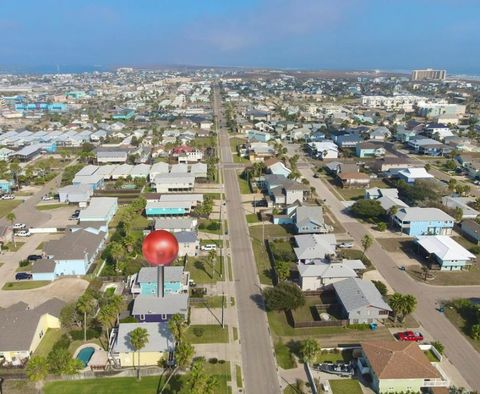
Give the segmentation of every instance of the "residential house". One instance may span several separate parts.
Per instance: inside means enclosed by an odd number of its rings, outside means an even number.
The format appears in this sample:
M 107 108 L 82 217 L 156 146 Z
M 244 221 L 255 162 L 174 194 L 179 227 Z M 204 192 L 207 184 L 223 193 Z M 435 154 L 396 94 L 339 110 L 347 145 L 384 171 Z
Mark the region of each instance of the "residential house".
M 169 172 L 169 166 L 167 163 L 163 162 L 158 162 L 154 164 L 153 164 L 150 169 L 149 178 L 150 182 L 153 182 L 156 176 L 159 175 L 168 174 Z
M 454 135 L 448 126 L 444 124 L 434 123 L 428 123 L 427 125 L 426 123 L 424 130 L 424 134 L 435 139 L 443 141 L 446 137 L 450 137 Z
M 98 150 L 96 153 L 96 157 L 97 163 L 126 163 L 128 157 L 128 153 L 126 151 L 122 150 Z
M 158 216 L 179 216 L 188 215 L 191 211 L 191 203 L 188 201 L 154 201 L 148 200 L 146 203 L 145 212 L 147 217 Z
M 438 369 L 432 364 L 416 342 L 400 341 L 373 341 L 361 343 L 363 357 L 358 360 L 361 373 L 369 373 L 372 378 L 372 388 L 377 393 L 399 393 L 404 392 L 419 393 L 427 389 L 429 390 L 434 387 L 448 387 L 450 384 L 447 378 L 444 378 Z
M 110 343 L 109 358 L 116 368 L 129 367 L 138 367 L 139 361 L 141 366 L 157 366 L 160 360 L 165 359 L 169 353 L 174 351 L 175 347 L 175 340 L 166 322 L 157 322 L 143 323 L 120 323 L 112 332 Z M 132 346 L 131 342 L 130 333 L 139 327 L 146 330 L 148 334 L 148 340 L 144 347 L 138 351 Z
M 473 203 L 475 199 L 472 197 L 445 196 L 444 196 L 442 199 L 442 204 L 450 209 L 454 209 L 458 208 L 462 210 L 462 219 L 474 219 L 480 215 L 480 212 L 471 207 L 468 203 Z
M 369 133 L 370 137 L 370 139 L 375 140 L 380 140 L 382 141 L 386 139 L 391 137 L 391 133 L 389 129 L 383 126 L 374 129 Z
M 279 205 L 287 205 L 303 201 L 308 190 L 306 186 L 300 183 L 279 175 L 268 174 L 264 176 L 263 183 L 267 193 L 272 199 L 274 204 Z
M 0 182 L 0 192 L 3 193 L 10 193 L 11 191 L 13 182 L 9 180 L 1 179 Z
M 4 147 L 2 148 L 0 148 L 0 161 L 9 161 L 11 157 L 11 156 L 16 152 L 12 150 Z
M 93 189 L 89 185 L 83 184 L 73 184 L 58 189 L 59 201 L 63 203 L 77 203 L 81 206 L 85 207 L 88 203 L 93 195 Z
M 139 294 L 134 300 L 132 311 L 132 314 L 138 322 L 167 322 L 173 315 L 178 314 L 182 315 L 187 320 L 188 308 L 188 293 L 169 293 L 163 297 L 153 296 L 149 294 L 145 295 Z
M 334 234 L 303 234 L 295 236 L 295 243 L 296 245 L 293 249 L 299 263 L 302 262 L 304 263 L 313 260 L 324 259 L 328 259 L 335 255 L 336 251 L 336 238 Z
M 272 159 L 265 160 L 265 162 L 264 162 L 268 172 L 272 174 L 287 177 L 287 179 L 291 172 L 291 170 L 287 167 L 286 167 L 284 163 L 275 158 L 270 158 Z
M 394 206 L 399 208 L 408 207 L 408 205 L 398 198 L 398 190 L 395 188 L 370 188 L 372 189 L 366 189 L 364 199 L 377 200 L 385 211 L 387 211 Z
M 174 234 L 178 242 L 179 246 L 178 256 L 182 257 L 185 256 L 197 256 L 200 248 L 200 244 L 197 233 L 194 231 L 181 231 Z
M 295 204 L 286 207 L 283 214 L 273 216 L 273 223 L 283 225 L 294 225 L 297 234 L 322 233 L 327 233 L 333 231 L 333 227 L 325 223 L 323 215 L 323 209 L 319 206 L 301 206 Z
M 191 192 L 193 190 L 195 182 L 195 178 L 192 174 L 186 173 L 166 173 L 164 174 L 157 174 L 154 178 L 153 182 L 155 186 L 157 193 L 187 192 Z
M 260 142 L 253 142 L 249 143 L 248 152 L 250 161 L 263 161 L 275 155 L 275 151 L 268 143 Z
M 320 159 L 334 159 L 338 158 L 338 147 L 334 142 L 327 140 L 316 142 L 309 142 L 306 146 L 307 150 L 311 156 Z
M 88 207 L 80 211 L 79 218 L 80 222 L 107 222 L 107 224 L 111 221 L 118 209 L 118 197 L 92 197 L 88 206 Z
M 16 366 L 22 366 L 37 348 L 48 330 L 49 329 L 59 329 L 61 325 L 59 318 L 61 310 L 66 303 L 56 298 L 52 298 L 33 308 L 29 307 L 25 302 L 19 302 L 6 308 L 0 309 L 0 343 L 0 362 L 4 362 Z
M 208 174 L 208 168 L 207 164 L 203 163 L 195 163 L 190 166 L 190 174 L 194 176 L 196 180 L 197 179 L 202 178 L 207 178 Z
M 370 176 L 367 174 L 359 172 L 340 172 L 337 176 L 340 181 L 343 188 L 354 187 L 368 187 L 370 184 Z
M 476 220 L 470 219 L 466 219 L 468 220 L 463 220 L 461 223 L 461 229 L 464 235 L 470 240 L 476 243 L 476 244 L 480 244 L 480 224 L 475 221 Z
M 302 291 L 314 291 L 339 281 L 349 278 L 357 278 L 359 272 L 366 269 L 365 265 L 359 260 L 344 260 L 340 262 L 327 262 L 323 260 L 315 260 L 313 264 L 311 263 L 307 264 L 301 263 L 298 264 L 298 269 L 300 277 L 301 287 Z
M 172 149 L 172 156 L 177 158 L 178 163 L 193 163 L 201 161 L 203 158 L 203 152 L 200 150 L 187 145 L 183 145 Z
M 375 286 L 371 281 L 364 280 L 357 278 L 348 278 L 332 284 L 338 301 L 342 308 L 344 317 L 349 321 L 349 324 L 373 323 L 378 320 L 383 320 L 387 319 L 391 310 L 390 306 L 385 302 L 382 296 Z
M 425 168 L 423 167 L 419 167 L 421 168 L 409 168 L 401 170 L 396 173 L 398 177 L 408 183 L 413 183 L 418 180 L 434 179 L 434 176 L 427 172 Z
M 247 133 L 247 137 L 249 142 L 268 142 L 272 137 L 270 133 L 257 130 L 248 130 Z
M 416 137 L 418 138 L 412 139 L 408 142 L 408 146 L 416 153 L 423 154 L 430 156 L 443 156 L 451 152 L 453 148 L 433 139 L 422 137 Z
M 393 218 L 395 224 L 399 227 L 401 231 L 411 236 L 432 235 L 451 235 L 453 227 L 455 222 L 454 218 L 437 208 L 406 207 L 404 208 L 400 208 Z
M 366 141 L 356 145 L 356 155 L 361 158 L 366 158 L 379 157 L 384 156 L 386 152 L 384 147 L 382 143 L 375 143 L 370 141 Z
M 197 224 L 197 218 L 187 217 L 166 218 L 155 218 L 155 230 L 159 230 L 162 229 L 174 233 L 182 231 L 195 231 Z
M 383 157 L 385 158 L 380 158 L 375 161 L 372 168 L 378 172 L 385 172 L 393 170 L 396 171 L 402 170 L 414 166 L 414 164 L 411 160 L 406 157 Z
M 73 276 L 86 275 L 88 271 L 105 244 L 107 232 L 89 227 L 71 232 L 67 232 L 65 236 L 58 240 L 47 241 L 43 247 L 43 253 L 49 259 L 37 260 L 32 267 L 32 272 L 33 280 L 53 280 L 61 276 L 71 275 Z M 54 266 L 51 261 L 55 262 Z
M 162 282 L 162 270 L 159 270 L 158 267 L 142 267 L 136 276 L 133 286 L 131 288 L 131 293 L 135 295 L 139 294 L 147 296 L 147 295 L 159 297 L 162 290 L 161 286 L 163 285 L 163 294 L 166 296 L 173 293 L 177 294 L 182 293 L 188 293 L 189 280 L 190 274 L 185 271 L 183 266 L 165 266 L 163 271 L 164 273 L 164 278 Z
M 450 237 L 445 235 L 429 235 L 427 236 L 421 236 L 417 237 L 416 242 L 427 255 L 431 264 L 437 263 L 442 271 L 456 271 L 466 269 L 476 257 L 466 249 Z
M 343 135 L 339 135 L 334 138 L 334 142 L 341 148 L 355 148 L 357 144 L 362 142 L 364 140 L 363 139 L 360 135 L 356 134 L 341 134 Z

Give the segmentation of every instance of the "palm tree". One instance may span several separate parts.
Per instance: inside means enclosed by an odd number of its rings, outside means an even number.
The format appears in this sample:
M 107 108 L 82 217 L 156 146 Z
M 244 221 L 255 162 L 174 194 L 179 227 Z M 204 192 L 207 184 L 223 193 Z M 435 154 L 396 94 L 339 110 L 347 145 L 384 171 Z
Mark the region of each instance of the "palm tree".
M 122 245 L 117 242 L 112 242 L 111 245 L 110 249 L 110 253 L 112 258 L 115 262 L 115 268 L 117 272 L 122 272 L 123 270 L 123 264 L 121 264 L 121 260 L 125 257 L 125 251 Z
M 164 391 L 172 377 L 174 376 L 179 369 L 186 369 L 190 365 L 195 351 L 193 345 L 185 341 L 181 341 L 183 342 L 178 343 L 175 349 L 175 353 L 176 367 L 169 376 L 164 385 L 160 391 L 160 394 Z
M 212 279 L 214 278 L 215 274 L 215 267 L 217 259 L 217 251 L 214 249 L 213 249 L 209 251 L 208 256 L 208 260 L 209 262 L 212 266 Z
M 389 208 L 388 213 L 390 217 L 391 221 L 391 223 L 393 223 L 394 217 L 398 212 L 398 206 L 394 205 Z
M 371 247 L 373 243 L 373 239 L 369 234 L 365 234 L 361 241 L 362 246 L 363 250 L 363 256 L 365 256 L 366 251 Z
M 428 277 L 429 273 L 430 270 L 428 266 L 424 265 L 422 265 L 422 268 L 421 268 L 424 275 L 424 281 L 426 281 Z
M 28 362 L 26 369 L 26 374 L 29 380 L 33 382 L 43 381 L 48 375 L 48 363 L 46 358 L 41 356 L 32 356 Z
M 138 352 L 138 362 L 137 377 L 139 381 L 141 379 L 140 372 L 140 350 L 144 348 L 148 343 L 148 339 L 149 335 L 147 330 L 145 328 L 137 327 L 129 333 L 130 342 L 133 349 Z
M 135 237 L 130 233 L 128 233 L 124 239 L 123 242 L 123 244 L 126 248 L 129 254 L 130 254 L 133 252 L 136 241 Z
M 176 341 L 177 342 L 182 342 L 187 326 L 184 317 L 180 314 L 174 314 L 168 322 L 168 327 Z
M 16 219 L 16 216 L 14 212 L 9 212 L 6 217 L 6 218 L 10 223 L 10 224 L 12 231 L 12 242 L 13 242 L 15 247 L 16 247 L 16 243 L 14 234 L 13 229 L 13 225 Z
M 105 329 L 107 342 L 108 344 L 109 338 L 109 330 L 114 319 L 115 319 L 116 315 L 115 311 L 113 310 L 112 306 L 108 305 L 105 305 L 105 306 L 101 308 L 96 318 L 101 324 L 104 329 Z
M 405 317 L 409 314 L 413 313 L 416 307 L 417 301 L 414 296 L 408 294 L 404 295 L 399 293 L 395 293 L 390 297 L 389 304 L 392 309 L 396 320 L 398 316 L 400 321 L 403 321 Z
M 86 293 L 80 297 L 77 302 L 76 307 L 76 308 L 79 312 L 83 314 L 83 319 L 84 337 L 84 341 L 86 341 L 87 337 L 86 338 L 87 320 L 87 314 L 91 313 L 94 307 L 94 301 L 92 297 L 88 294 Z
M 303 361 L 307 363 L 307 364 L 310 363 L 315 360 L 316 356 L 317 356 L 320 349 L 317 341 L 313 339 L 308 339 L 304 341 L 303 341 L 301 345 L 300 352 L 302 356 Z

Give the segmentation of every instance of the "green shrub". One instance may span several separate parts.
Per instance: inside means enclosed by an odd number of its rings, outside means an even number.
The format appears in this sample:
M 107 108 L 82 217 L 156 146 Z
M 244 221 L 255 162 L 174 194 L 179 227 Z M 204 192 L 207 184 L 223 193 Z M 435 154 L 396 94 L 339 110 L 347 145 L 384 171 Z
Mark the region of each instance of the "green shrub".
M 386 286 L 382 281 L 378 281 L 374 280 L 372 282 L 375 286 L 382 296 L 386 296 L 388 291 Z
M 433 341 L 432 343 L 431 341 L 431 345 L 436 348 L 439 353 L 442 354 L 443 354 L 444 350 L 444 346 L 441 342 L 437 341 Z
M 220 229 L 220 227 L 221 227 L 219 222 L 210 222 L 207 227 L 208 230 L 212 231 L 216 231 Z
M 480 253 L 480 246 L 474 246 L 469 249 L 468 249 L 472 254 L 479 255 Z
M 137 322 L 135 318 L 136 317 L 131 316 L 127 316 L 129 317 L 126 317 L 120 320 L 120 323 L 135 323 Z
M 211 358 L 207 361 L 209 361 L 209 363 L 213 364 L 217 364 L 218 360 L 217 358 Z
M 193 330 L 194 335 L 198 337 L 199 337 L 203 336 L 204 332 L 204 328 L 200 327 L 194 327 Z
M 84 331 L 82 330 L 73 330 L 69 332 L 70 335 L 73 340 L 83 340 L 84 338 Z M 100 336 L 100 332 L 97 330 L 90 328 L 86 330 L 86 336 L 87 340 L 91 340 L 92 339 L 97 338 Z
M 29 265 L 31 263 L 27 260 L 22 260 L 19 262 L 19 266 L 21 267 L 25 267 Z
M 379 222 L 376 227 L 377 230 L 382 232 L 386 230 L 387 228 L 387 224 L 384 222 Z
M 67 350 L 71 343 L 71 341 L 67 334 L 63 334 L 59 339 L 53 346 L 52 349 L 65 348 Z
M 360 323 L 356 324 L 350 324 L 346 327 L 350 329 L 361 330 L 365 330 L 370 328 L 369 324 L 363 323 Z

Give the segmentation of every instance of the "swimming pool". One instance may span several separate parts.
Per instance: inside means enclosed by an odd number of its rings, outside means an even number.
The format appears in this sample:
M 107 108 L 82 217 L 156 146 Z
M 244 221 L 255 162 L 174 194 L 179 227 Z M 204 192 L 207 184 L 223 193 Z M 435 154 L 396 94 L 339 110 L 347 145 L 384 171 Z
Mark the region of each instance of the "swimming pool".
M 84 367 L 86 367 L 92 356 L 95 351 L 96 350 L 92 347 L 86 347 L 82 349 L 81 349 L 77 355 L 76 358 L 81 361 Z

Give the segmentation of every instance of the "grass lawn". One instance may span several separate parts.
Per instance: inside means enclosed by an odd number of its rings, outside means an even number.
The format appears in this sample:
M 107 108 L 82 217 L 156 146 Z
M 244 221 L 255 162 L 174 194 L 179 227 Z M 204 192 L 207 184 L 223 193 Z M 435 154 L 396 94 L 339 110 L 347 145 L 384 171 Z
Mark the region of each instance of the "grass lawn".
M 262 226 L 254 226 L 249 229 L 251 237 L 258 240 L 262 240 L 262 231 L 264 231 L 265 239 L 272 237 L 276 237 L 287 236 L 291 235 L 288 230 L 284 227 L 280 225 L 274 224 L 266 224 Z M 264 227 L 264 230 L 261 229 Z
M 150 223 L 148 219 L 142 215 L 135 215 L 135 217 L 131 220 L 131 224 L 133 229 L 142 229 L 142 230 L 147 227 L 148 227 L 149 223 Z M 115 228 L 117 227 L 119 222 L 123 219 L 125 212 L 127 208 L 127 205 L 123 205 L 125 206 L 120 206 L 117 212 L 110 223 L 109 224 L 109 228 Z
M 5 216 L 24 201 L 21 200 L 0 200 L 0 218 Z
M 223 193 L 204 193 L 204 197 L 210 197 L 214 200 L 220 200 L 221 198 L 221 194 Z
M 246 217 L 247 223 L 256 223 L 260 222 L 257 215 L 255 214 L 247 214 Z
M 470 325 L 468 321 L 462 317 L 463 316 L 454 309 L 455 308 L 449 307 L 445 307 L 445 315 L 450 321 L 466 338 L 479 353 L 480 351 L 480 340 L 475 340 L 470 337 Z
M 480 264 L 477 262 L 471 266 L 469 270 L 455 271 L 430 271 L 430 273 L 433 277 L 433 279 L 429 279 L 427 282 L 432 285 L 447 286 L 480 285 Z M 423 282 L 425 274 L 423 272 L 420 267 L 415 266 L 407 269 L 407 272 L 415 279 Z
M 216 295 L 214 296 L 210 296 L 201 298 L 202 302 L 201 303 L 193 302 L 190 303 L 190 306 L 194 308 L 221 308 L 222 306 L 222 298 L 224 298 L 220 295 Z M 226 296 L 224 299 L 224 306 L 227 306 L 228 300 Z
M 327 361 L 336 362 L 348 362 L 352 360 L 352 350 L 344 350 L 344 351 L 336 353 L 334 352 L 330 352 L 320 353 L 315 360 L 316 363 L 322 363 Z
M 239 175 L 238 179 L 240 191 L 241 194 L 251 194 L 252 192 L 249 186 L 248 182 Z
M 44 385 L 44 394 L 86 394 L 95 393 L 110 394 L 149 393 L 153 393 L 157 392 L 159 385 L 160 377 L 155 376 L 142 377 L 140 381 L 133 377 L 119 378 L 103 378 L 87 380 L 63 381 L 51 382 Z M 165 392 L 172 393 L 177 392 L 181 387 L 181 383 L 180 376 L 171 379 L 170 384 L 171 389 Z
M 357 380 L 347 379 L 338 379 L 334 380 L 328 380 L 331 387 L 333 394 L 361 394 L 363 393 L 359 383 Z
M 221 234 L 221 226 L 218 226 L 218 229 L 209 229 L 208 226 L 209 226 L 216 223 L 216 224 L 220 224 L 220 221 L 218 220 L 200 219 L 199 222 L 199 226 L 198 231 L 213 234 L 217 234 L 217 235 Z
M 42 287 L 47 285 L 51 283 L 50 281 L 36 281 L 28 280 L 26 281 L 8 282 L 3 286 L 2 290 L 28 290 Z
M 28 265 L 21 267 L 20 265 L 16 270 L 16 272 L 25 272 L 23 271 L 27 272 L 31 271 L 32 265 L 32 263 L 29 263 Z
M 235 365 L 236 373 L 236 380 L 237 386 L 238 388 L 242 388 L 243 386 L 242 371 L 240 366 L 239 365 Z
M 280 367 L 284 369 L 289 369 L 296 368 L 297 364 L 290 350 L 287 345 L 280 341 L 275 344 L 275 353 L 277 362 Z
M 339 253 L 343 258 L 348 259 L 360 259 L 364 264 L 367 268 L 367 270 L 373 269 L 374 268 L 369 258 L 363 254 L 363 251 L 356 249 L 342 249 Z
M 424 353 L 427 357 L 430 362 L 439 362 L 438 358 L 436 356 L 431 350 L 426 350 L 428 351 L 424 351 Z
M 218 343 L 228 343 L 228 325 L 223 328 L 219 325 L 190 325 L 185 334 L 186 340 L 190 341 L 193 344 Z
M 42 211 L 60 209 L 58 208 L 68 207 L 68 204 L 59 203 L 57 204 L 41 204 L 36 206 L 36 209 Z
M 51 350 L 54 344 L 59 340 L 62 335 L 62 329 L 55 329 L 49 328 L 47 331 L 36 350 L 35 349 L 34 355 L 46 357 Z
M 88 339 L 86 343 L 82 340 L 76 340 L 72 341 L 68 348 L 69 352 L 73 355 L 78 348 L 79 347 L 84 344 L 87 343 L 93 343 L 99 345 L 99 346 L 104 348 L 105 347 L 103 343 L 97 338 L 91 338 L 93 339 Z
M 214 244 L 218 246 L 216 247 L 223 247 L 223 240 L 213 239 L 201 239 L 200 242 L 200 246 L 208 244 Z
M 411 248 L 412 243 L 413 239 L 411 238 L 407 238 L 401 237 L 403 238 L 378 238 L 377 241 L 381 244 L 382 248 L 389 252 L 401 252 L 408 248 Z
M 236 153 L 232 153 L 233 158 L 233 162 L 236 163 L 244 164 L 245 163 L 250 163 L 250 160 L 246 158 L 240 156 L 235 152 Z
M 4 250 L 9 250 L 7 251 L 15 252 L 19 250 L 25 243 L 26 242 L 16 241 L 15 243 L 11 242 L 6 243 L 3 247 Z
M 213 268 L 212 264 L 209 261 L 207 257 L 189 257 L 186 265 L 185 270 L 189 271 L 191 275 L 191 279 L 195 281 L 198 284 L 215 283 L 222 279 L 223 264 L 217 256 L 217 262 Z
M 233 340 L 235 341 L 238 340 L 238 328 L 236 327 L 232 327 L 233 336 Z

